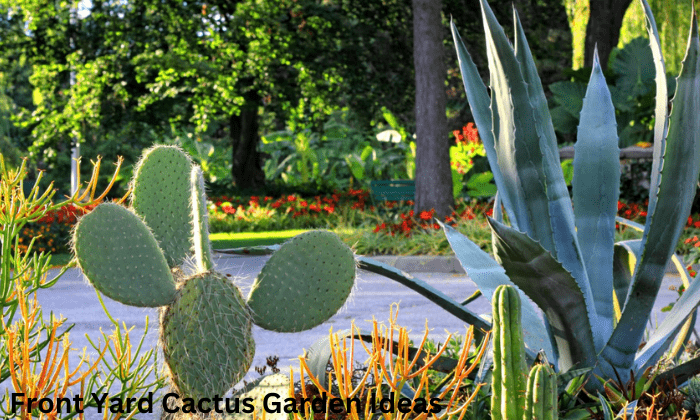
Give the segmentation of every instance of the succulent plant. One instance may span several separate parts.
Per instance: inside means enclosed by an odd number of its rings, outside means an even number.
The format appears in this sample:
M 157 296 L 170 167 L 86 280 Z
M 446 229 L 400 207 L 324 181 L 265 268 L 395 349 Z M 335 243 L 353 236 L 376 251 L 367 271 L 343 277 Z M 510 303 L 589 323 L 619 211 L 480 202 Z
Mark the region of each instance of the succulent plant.
M 525 349 L 522 330 L 520 297 L 514 287 L 502 285 L 498 287 L 494 294 L 492 302 L 493 326 L 493 364 L 491 408 L 492 417 L 500 419 L 522 419 L 524 410 L 524 397 L 527 381 L 527 369 L 525 357 Z
M 493 233 L 495 260 L 457 231 L 445 225 L 445 233 L 463 267 L 488 299 L 498 285 L 513 284 L 543 310 L 545 323 L 536 318 L 533 304 L 523 301 L 524 339 L 530 352 L 543 348 L 560 372 L 594 366 L 593 374 L 606 378 L 630 379 L 630 371 L 642 371 L 655 364 L 678 335 L 680 344 L 687 335 L 677 333 L 700 302 L 700 282 L 694 279 L 661 325 L 638 352 L 656 296 L 691 207 L 700 168 L 700 45 L 696 17 L 692 17 L 687 51 L 677 83 L 671 112 L 667 103 L 666 74 L 655 22 L 646 0 L 640 0 L 645 11 L 656 73 L 657 99 L 654 134 L 654 153 L 648 214 L 645 227 L 615 217 L 619 192 L 620 162 L 614 110 L 601 68 L 596 57 L 583 106 L 575 149 L 572 205 L 559 163 L 557 144 L 545 96 L 518 15 L 514 12 L 515 42 L 512 46 L 485 0 L 481 0 L 491 82 L 490 96 L 453 23 L 452 28 L 467 96 L 498 188 L 498 197 L 490 223 Z M 616 244 L 613 239 L 617 221 L 634 227 L 644 232 L 639 240 Z M 676 368 L 675 374 L 691 375 L 692 363 Z M 500 216 L 502 203 L 509 225 Z M 599 381 L 589 380 L 587 387 L 596 387 Z M 681 276 L 690 277 L 681 264 Z
M 683 390 L 685 397 L 682 407 L 689 413 L 692 418 L 698 418 L 700 415 L 700 378 L 694 376 L 688 383 L 688 384 Z
M 495 289 L 492 301 L 493 327 L 493 371 L 491 387 L 491 415 L 493 419 L 514 420 L 549 419 L 553 420 L 558 418 L 557 390 L 557 376 L 547 363 L 534 365 L 528 374 L 523 336 L 521 314 L 521 301 L 517 290 L 511 285 L 501 285 Z
M 547 364 L 536 364 L 530 371 L 528 377 L 527 388 L 525 398 L 525 407 L 523 420 L 558 420 L 557 380 L 556 375 L 553 369 Z
M 78 221 L 73 236 L 73 249 L 79 265 L 88 281 L 98 290 L 111 298 L 127 305 L 147 307 L 162 307 L 160 337 L 167 372 L 181 397 L 206 398 L 224 394 L 246 374 L 253 360 L 255 346 L 251 331 L 253 323 L 273 331 L 292 332 L 308 329 L 325 322 L 343 305 L 354 284 L 355 264 L 353 252 L 332 233 L 323 231 L 306 232 L 283 244 L 267 263 L 255 282 L 248 298 L 244 299 L 239 289 L 225 276 L 214 271 L 211 246 L 208 239 L 206 200 L 201 169 L 178 147 L 158 146 L 146 151 L 135 170 L 131 209 L 112 203 L 103 203 Z M 195 262 L 188 275 L 183 267 L 193 256 Z

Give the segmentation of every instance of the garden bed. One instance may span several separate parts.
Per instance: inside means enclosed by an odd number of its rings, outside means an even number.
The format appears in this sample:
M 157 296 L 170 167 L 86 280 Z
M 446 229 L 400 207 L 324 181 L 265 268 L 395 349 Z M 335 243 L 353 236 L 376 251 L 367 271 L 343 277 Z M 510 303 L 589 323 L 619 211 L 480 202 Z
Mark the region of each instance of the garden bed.
M 368 191 L 351 189 L 347 191 L 324 196 L 305 197 L 295 194 L 278 197 L 261 196 L 235 197 L 222 196 L 210 199 L 209 206 L 212 240 L 215 249 L 277 244 L 305 230 L 314 229 L 327 229 L 333 231 L 359 255 L 412 255 L 449 256 L 453 253 L 432 212 L 423 212 L 417 215 L 412 210 L 412 201 L 372 203 Z M 35 236 L 34 248 L 40 252 L 52 251 L 54 264 L 61 265 L 68 262 L 69 234 L 74 223 L 84 210 L 65 208 L 60 213 L 50 214 L 36 222 L 27 224 L 22 230 L 19 246 L 24 249 Z M 492 214 L 492 203 L 486 202 L 458 200 L 454 213 L 443 221 L 459 230 L 486 251 L 490 251 L 491 232 L 486 219 Z M 678 252 L 684 255 L 687 263 L 696 263 L 700 254 L 700 214 L 695 214 L 688 218 L 686 228 L 678 243 Z M 618 202 L 618 215 L 644 224 L 647 208 L 641 204 Z M 616 241 L 639 237 L 636 232 L 620 226 L 617 233 Z

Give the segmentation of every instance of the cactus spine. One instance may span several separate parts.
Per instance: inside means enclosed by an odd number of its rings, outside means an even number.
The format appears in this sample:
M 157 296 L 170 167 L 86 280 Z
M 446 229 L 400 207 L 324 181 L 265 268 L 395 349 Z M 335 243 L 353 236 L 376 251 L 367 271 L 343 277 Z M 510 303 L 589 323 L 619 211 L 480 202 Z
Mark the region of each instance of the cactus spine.
M 114 300 L 133 306 L 162 307 L 159 343 L 163 350 L 166 371 L 181 396 L 199 399 L 223 395 L 246 374 L 252 362 L 255 350 L 251 329 L 254 320 L 264 328 L 279 331 L 299 331 L 311 328 L 327 320 L 343 305 L 355 280 L 355 264 L 353 252 L 332 233 L 315 231 L 304 233 L 282 246 L 259 277 L 255 293 L 246 302 L 237 287 L 223 275 L 215 272 L 209 239 L 206 200 L 201 169 L 178 147 L 157 146 L 146 151 L 135 170 L 131 210 L 113 203 L 101 204 L 78 222 L 73 237 L 73 249 L 83 273 L 94 287 Z M 189 276 L 184 273 L 181 264 L 194 255 L 195 264 Z

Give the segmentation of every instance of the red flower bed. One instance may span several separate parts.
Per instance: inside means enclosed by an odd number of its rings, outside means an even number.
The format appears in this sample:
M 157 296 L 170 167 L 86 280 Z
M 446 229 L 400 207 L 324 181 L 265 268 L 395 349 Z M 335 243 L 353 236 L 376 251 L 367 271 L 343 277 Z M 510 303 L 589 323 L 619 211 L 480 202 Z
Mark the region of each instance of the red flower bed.
M 28 223 L 21 229 L 18 240 L 19 249 L 25 253 L 33 238 L 34 240 L 33 249 L 38 252 L 67 253 L 70 251 L 70 242 L 71 232 L 79 217 L 87 213 L 93 209 L 95 205 L 83 208 L 69 205 L 55 211 L 49 212 L 43 217 L 37 221 Z

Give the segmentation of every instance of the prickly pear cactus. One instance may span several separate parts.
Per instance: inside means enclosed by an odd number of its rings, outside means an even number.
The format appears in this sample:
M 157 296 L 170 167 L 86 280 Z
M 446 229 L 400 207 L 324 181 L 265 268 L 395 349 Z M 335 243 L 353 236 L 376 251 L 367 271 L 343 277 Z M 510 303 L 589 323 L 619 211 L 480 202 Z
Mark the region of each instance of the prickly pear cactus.
M 137 215 L 122 206 L 110 203 L 97 206 L 92 212 L 81 219 L 74 232 L 74 252 L 77 257 L 81 269 L 92 285 L 109 297 L 128 305 L 144 307 L 156 307 L 169 304 L 174 300 L 176 292 L 175 282 L 171 274 L 165 258 L 153 234 Z
M 356 268 L 352 250 L 333 233 L 325 231 L 310 231 L 293 238 L 282 246 L 270 259 L 262 269 L 251 290 L 248 299 L 248 304 L 252 310 L 255 323 L 263 328 L 281 332 L 294 332 L 306 330 L 320 324 L 336 313 L 344 303 L 353 286 Z M 289 308 L 280 312 L 279 308 Z
M 180 149 L 173 146 L 156 146 L 146 151 L 137 165 L 132 182 L 132 207 L 137 214 L 143 217 L 145 222 L 153 232 L 160 245 L 170 266 L 175 267 L 181 265 L 189 255 L 191 247 L 192 226 L 190 225 L 192 218 L 191 203 L 191 172 L 193 164 L 189 156 Z
M 492 419 L 519 420 L 523 418 L 527 371 L 525 357 L 525 351 L 521 321 L 521 305 L 517 290 L 513 287 L 508 285 L 501 285 L 495 290 L 492 301 L 493 331 L 493 375 L 491 405 Z
M 173 381 L 184 394 L 199 399 L 219 395 L 241 379 L 250 367 L 254 354 L 254 348 L 251 330 L 252 322 L 249 311 L 243 300 L 239 289 L 224 276 L 209 271 L 186 279 L 178 291 L 178 297 L 174 303 L 166 308 L 161 319 L 161 340 L 165 359 L 170 369 Z
M 558 420 L 558 408 L 557 381 L 555 371 L 547 364 L 537 364 L 531 369 L 528 377 L 527 388 L 525 399 L 525 410 L 523 420 Z
M 331 233 L 318 231 L 306 233 L 284 245 L 270 260 L 248 302 L 243 300 L 240 290 L 224 276 L 213 271 L 213 258 L 209 241 L 204 183 L 201 171 L 180 148 L 168 146 L 157 146 L 147 151 L 139 162 L 132 184 L 133 191 L 132 210 L 110 203 L 102 204 L 78 222 L 73 237 L 75 255 L 84 274 L 94 287 L 106 295 L 125 304 L 136 306 L 165 307 L 161 313 L 160 343 L 165 357 L 166 370 L 181 397 L 202 398 L 220 397 L 246 374 L 253 360 L 255 346 L 251 332 L 253 316 L 268 328 L 283 331 L 299 331 L 322 323 L 335 313 L 349 295 L 355 277 L 355 263 L 352 251 Z M 194 256 L 194 274 L 185 277 L 179 265 Z M 269 316 L 268 307 L 274 307 L 276 316 Z M 287 296 L 292 289 L 294 297 Z

